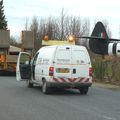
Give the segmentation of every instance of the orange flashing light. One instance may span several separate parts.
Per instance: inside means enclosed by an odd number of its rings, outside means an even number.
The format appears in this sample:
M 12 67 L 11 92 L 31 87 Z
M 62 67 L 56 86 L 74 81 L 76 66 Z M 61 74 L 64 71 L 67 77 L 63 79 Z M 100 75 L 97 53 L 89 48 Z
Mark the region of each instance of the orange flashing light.
M 68 38 L 69 43 L 70 42 L 74 42 L 75 40 L 75 36 L 74 35 L 70 35 Z
M 45 41 L 48 41 L 48 35 L 45 35 L 44 38 Z

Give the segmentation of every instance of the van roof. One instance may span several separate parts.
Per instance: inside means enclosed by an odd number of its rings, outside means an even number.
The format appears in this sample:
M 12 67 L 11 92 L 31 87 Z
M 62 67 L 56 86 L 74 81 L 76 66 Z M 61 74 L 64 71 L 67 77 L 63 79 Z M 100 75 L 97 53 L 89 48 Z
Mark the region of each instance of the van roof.
M 38 51 L 38 53 L 41 49 L 48 48 L 55 48 L 59 46 L 66 46 L 67 47 L 71 46 L 76 47 L 74 46 L 81 48 L 81 49 L 85 49 L 85 46 L 77 45 L 50 45 L 52 46 L 47 46 L 41 47 Z
M 66 45 L 67 44 L 63 45 L 57 45 L 47 46 L 41 47 L 44 48 L 55 48 L 59 46 L 68 46 L 66 47 L 71 46 L 75 46 L 80 47 L 84 49 L 85 47 L 86 46 L 76 45 L 68 45 L 70 44 Z M 40 47 L 39 51 L 41 49 Z

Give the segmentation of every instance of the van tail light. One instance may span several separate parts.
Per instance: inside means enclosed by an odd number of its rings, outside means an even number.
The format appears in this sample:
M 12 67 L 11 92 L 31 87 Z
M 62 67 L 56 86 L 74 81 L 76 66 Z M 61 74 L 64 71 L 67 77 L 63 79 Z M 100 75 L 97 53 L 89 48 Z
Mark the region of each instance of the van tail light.
M 92 76 L 92 68 L 89 68 L 89 76 Z
M 54 67 L 50 67 L 49 70 L 49 76 L 53 76 L 54 71 Z

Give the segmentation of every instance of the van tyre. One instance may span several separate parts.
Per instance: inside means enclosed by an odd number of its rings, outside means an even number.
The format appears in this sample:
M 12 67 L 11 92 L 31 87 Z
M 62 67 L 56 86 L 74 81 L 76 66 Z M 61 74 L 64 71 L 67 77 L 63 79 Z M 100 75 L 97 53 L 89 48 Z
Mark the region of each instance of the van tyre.
M 33 86 L 33 84 L 31 80 L 27 80 L 26 83 L 28 88 L 32 88 Z
M 42 91 L 44 94 L 48 94 L 49 93 L 49 89 L 47 85 L 47 83 L 48 82 L 44 81 L 42 87 Z
M 84 87 L 79 89 L 80 93 L 80 94 L 85 95 L 88 93 L 88 87 Z

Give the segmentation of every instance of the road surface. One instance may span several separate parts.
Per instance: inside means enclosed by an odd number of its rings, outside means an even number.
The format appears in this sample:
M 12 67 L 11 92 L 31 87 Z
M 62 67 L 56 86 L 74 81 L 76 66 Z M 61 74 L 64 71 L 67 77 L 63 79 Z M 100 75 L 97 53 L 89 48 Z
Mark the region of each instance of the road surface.
M 24 82 L 17 82 L 15 78 L 16 77 L 11 77 L 7 76 L 4 77 L 0 76 L 0 120 L 120 120 L 120 91 L 118 90 L 112 90 L 104 88 L 94 86 L 94 85 L 90 88 L 89 93 L 86 95 L 80 95 L 78 90 L 70 90 L 60 91 L 58 90 L 54 92 L 50 95 L 45 95 L 41 92 L 41 88 L 37 86 L 33 88 L 27 88 Z

